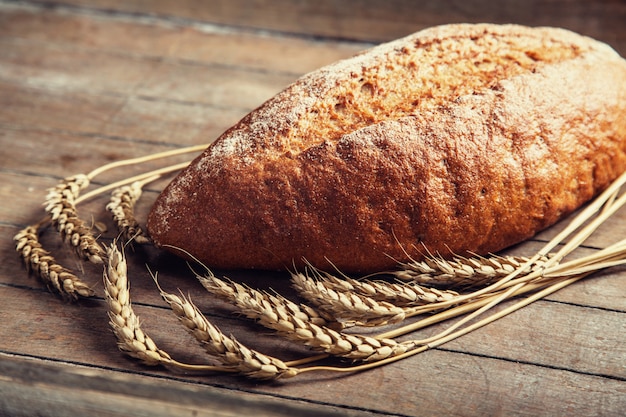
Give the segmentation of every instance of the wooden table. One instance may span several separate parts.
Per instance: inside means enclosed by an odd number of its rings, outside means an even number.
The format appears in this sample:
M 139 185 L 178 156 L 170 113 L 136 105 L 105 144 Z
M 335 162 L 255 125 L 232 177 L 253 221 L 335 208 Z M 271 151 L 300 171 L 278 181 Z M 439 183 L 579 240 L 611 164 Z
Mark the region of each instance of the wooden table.
M 95 288 L 96 298 L 71 304 L 47 292 L 43 283 L 26 272 L 15 251 L 13 236 L 22 228 L 41 219 L 45 191 L 67 175 L 86 172 L 107 162 L 214 140 L 226 128 L 302 74 L 372 45 L 434 24 L 485 21 L 564 26 L 608 42 L 626 55 L 626 3 L 618 1 L 525 2 L 427 1 L 420 8 L 410 1 L 254 1 L 158 1 L 69 0 L 61 2 L 0 1 L 0 331 L 0 415 L 23 415 L 164 415 L 405 415 L 547 415 L 614 416 L 626 414 L 626 271 L 619 268 L 595 275 L 535 303 L 491 325 L 426 353 L 371 371 L 340 376 L 330 373 L 306 374 L 294 379 L 269 383 L 216 374 L 190 375 L 142 365 L 120 354 L 107 321 L 99 267 L 86 265 L 81 276 Z M 160 297 L 144 265 L 159 271 L 161 284 L 169 291 L 183 290 L 224 331 L 259 350 L 286 359 L 301 357 L 305 351 L 232 314 L 230 308 L 206 294 L 182 261 L 151 249 L 129 253 L 133 303 L 146 331 L 164 349 L 181 361 L 203 363 L 203 351 L 183 330 Z M 625 237 L 626 210 L 622 210 L 585 244 L 582 252 L 588 253 Z M 288 291 L 285 275 L 264 273 L 231 275 L 256 286 Z M 81 266 L 50 230 L 41 239 L 60 261 L 77 272 Z M 84 217 L 110 223 L 101 196 L 79 207 Z M 517 254 L 532 254 L 563 225 L 558 225 L 511 251 Z M 150 185 L 137 209 L 141 222 L 167 179 Z M 158 165 L 152 163 L 99 176 L 97 183 L 105 183 Z M 171 163 L 184 161 L 187 156 L 172 158 Z

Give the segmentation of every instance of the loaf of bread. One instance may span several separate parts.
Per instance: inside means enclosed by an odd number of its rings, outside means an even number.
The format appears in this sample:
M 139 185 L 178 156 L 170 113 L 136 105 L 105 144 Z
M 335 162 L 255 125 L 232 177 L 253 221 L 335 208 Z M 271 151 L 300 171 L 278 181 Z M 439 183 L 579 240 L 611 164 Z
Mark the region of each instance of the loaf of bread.
M 309 73 L 242 119 L 220 137 L 161 193 L 148 217 L 148 231 L 156 244 L 182 248 L 213 268 L 283 269 L 301 265 L 304 259 L 323 269 L 333 264 L 344 272 L 361 273 L 390 269 L 410 257 L 418 259 L 428 252 L 442 255 L 495 252 L 529 238 L 588 201 L 626 169 L 626 61 L 603 43 L 560 29 L 482 24 L 478 25 L 448 25 L 428 29 Z

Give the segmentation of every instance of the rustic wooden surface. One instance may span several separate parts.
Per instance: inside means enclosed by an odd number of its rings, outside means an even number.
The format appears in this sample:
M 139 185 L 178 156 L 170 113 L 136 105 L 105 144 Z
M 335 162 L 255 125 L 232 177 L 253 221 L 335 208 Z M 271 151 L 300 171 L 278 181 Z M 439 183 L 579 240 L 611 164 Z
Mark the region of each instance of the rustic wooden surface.
M 0 415 L 152 415 L 318 415 L 529 415 L 625 415 L 626 403 L 626 269 L 615 269 L 586 279 L 493 324 L 442 347 L 392 365 L 355 375 L 312 374 L 273 383 L 260 383 L 222 375 L 186 375 L 140 365 L 119 353 L 107 322 L 98 267 L 85 266 L 84 277 L 98 292 L 96 299 L 71 305 L 48 293 L 42 283 L 27 274 L 15 252 L 12 237 L 23 227 L 40 219 L 45 191 L 67 175 L 86 172 L 107 162 L 210 141 L 237 120 L 305 72 L 368 47 L 371 43 L 391 39 L 434 24 L 464 21 L 487 21 L 562 26 L 602 39 L 626 55 L 626 4 L 622 1 L 426 1 L 418 8 L 412 1 L 253 1 L 168 1 L 68 0 L 63 2 L 0 1 L 0 349 Z M 182 261 L 150 249 L 129 255 L 133 302 L 146 330 L 161 347 L 180 360 L 202 363 L 204 356 L 161 301 L 144 265 L 150 264 L 167 290 L 187 292 L 220 328 L 262 351 L 287 359 L 299 358 L 306 352 L 233 315 L 228 307 L 206 295 Z M 582 252 L 594 251 L 624 237 L 624 209 L 587 242 Z M 231 276 L 261 287 L 288 291 L 283 274 L 239 273 Z M 50 231 L 43 236 L 46 246 L 72 269 L 81 268 Z M 530 255 L 562 226 L 558 225 L 512 251 Z M 81 206 L 80 212 L 97 220 L 107 219 L 104 197 Z M 151 185 L 137 210 L 142 221 L 165 180 Z M 99 177 L 103 183 L 141 171 L 137 167 Z

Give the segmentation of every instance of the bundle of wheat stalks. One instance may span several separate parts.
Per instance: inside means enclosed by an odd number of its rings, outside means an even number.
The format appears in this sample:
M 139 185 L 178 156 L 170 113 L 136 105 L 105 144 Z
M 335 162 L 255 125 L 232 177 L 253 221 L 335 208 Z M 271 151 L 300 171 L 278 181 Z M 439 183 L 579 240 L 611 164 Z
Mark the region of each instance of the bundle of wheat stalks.
M 243 315 L 289 340 L 310 347 L 316 354 L 299 360 L 287 362 L 257 351 L 222 333 L 216 325 L 210 322 L 188 297 L 164 292 L 154 276 L 156 288 L 184 327 L 204 348 L 209 356 L 208 364 L 187 364 L 177 361 L 164 351 L 143 331 L 131 303 L 126 259 L 122 249 L 126 243 L 149 244 L 149 240 L 136 220 L 133 211 L 145 185 L 168 173 L 181 169 L 187 163 L 170 166 L 106 185 L 81 195 L 95 177 L 106 171 L 204 149 L 207 144 L 108 164 L 87 173 L 66 178 L 48 193 L 45 203 L 45 216 L 41 221 L 22 230 L 15 237 L 16 249 L 28 269 L 46 283 L 51 290 L 70 300 L 94 296 L 95 292 L 76 275 L 58 263 L 39 241 L 39 234 L 51 225 L 82 260 L 103 265 L 103 280 L 110 324 L 123 352 L 149 365 L 162 365 L 170 369 L 185 371 L 226 372 L 262 379 L 286 378 L 313 371 L 356 372 L 397 361 L 441 345 L 507 315 L 596 271 L 626 262 L 626 239 L 588 256 L 566 261 L 566 257 L 626 202 L 626 194 L 619 191 L 626 179 L 625 173 L 576 216 L 566 228 L 532 257 L 495 256 L 457 257 L 449 260 L 433 255 L 422 261 L 399 263 L 398 269 L 357 279 L 320 270 L 312 266 L 291 273 L 292 285 L 308 304 L 293 302 L 280 295 L 254 289 L 225 278 L 221 280 L 208 270 L 195 276 L 209 293 L 233 304 Z M 113 191 L 107 206 L 119 228 L 119 237 L 106 247 L 102 246 L 86 222 L 77 217 L 77 205 L 95 196 Z M 425 339 L 397 341 L 399 338 L 431 325 L 457 318 L 444 332 Z M 357 332 L 359 328 L 405 322 L 409 324 L 395 326 L 392 330 L 372 335 L 370 329 L 365 336 Z M 485 315 L 493 307 L 514 296 L 516 301 L 495 313 Z M 322 366 L 315 363 L 329 357 L 345 358 L 335 366 Z

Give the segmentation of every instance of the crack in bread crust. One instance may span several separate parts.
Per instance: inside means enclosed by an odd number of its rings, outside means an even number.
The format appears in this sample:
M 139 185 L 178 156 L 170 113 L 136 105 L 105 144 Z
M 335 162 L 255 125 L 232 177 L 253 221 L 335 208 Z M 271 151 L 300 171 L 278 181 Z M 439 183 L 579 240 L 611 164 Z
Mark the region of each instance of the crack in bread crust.
M 513 38 L 508 34 L 484 31 L 473 36 L 436 39 L 425 45 L 418 40 L 414 43 L 394 48 L 368 66 L 363 65 L 359 71 L 350 70 L 349 76 L 324 91 L 325 100 L 317 101 L 288 133 L 286 139 L 291 145 L 290 150 L 296 152 L 312 146 L 310 136 L 323 140 L 337 140 L 342 136 L 369 125 L 398 118 L 447 105 L 455 99 L 486 88 L 496 88 L 500 80 L 534 72 L 544 66 L 573 59 L 582 53 L 580 46 L 557 39 L 546 39 L 533 32 Z M 327 71 L 335 70 L 332 66 Z

